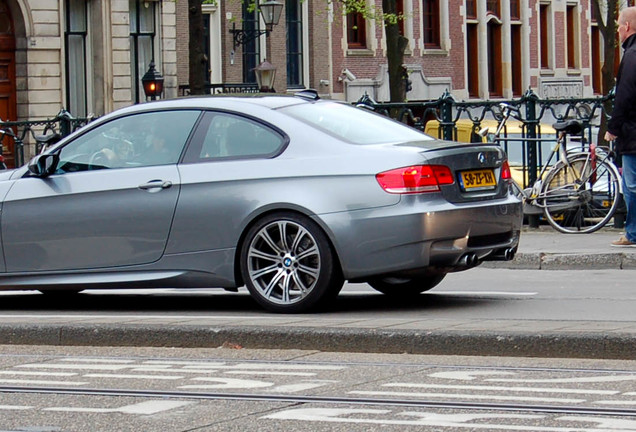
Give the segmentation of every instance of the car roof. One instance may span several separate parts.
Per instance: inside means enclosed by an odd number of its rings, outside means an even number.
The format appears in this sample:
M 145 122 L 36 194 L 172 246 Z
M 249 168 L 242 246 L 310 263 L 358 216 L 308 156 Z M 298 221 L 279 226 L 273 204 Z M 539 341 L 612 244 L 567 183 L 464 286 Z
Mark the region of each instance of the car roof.
M 143 111 L 180 108 L 195 108 L 199 109 L 204 108 L 218 108 L 239 110 L 243 107 L 252 106 L 260 106 L 271 109 L 276 109 L 288 106 L 316 102 L 307 98 L 281 95 L 271 96 L 218 96 L 192 96 L 141 103 L 118 110 L 112 113 L 124 114 Z

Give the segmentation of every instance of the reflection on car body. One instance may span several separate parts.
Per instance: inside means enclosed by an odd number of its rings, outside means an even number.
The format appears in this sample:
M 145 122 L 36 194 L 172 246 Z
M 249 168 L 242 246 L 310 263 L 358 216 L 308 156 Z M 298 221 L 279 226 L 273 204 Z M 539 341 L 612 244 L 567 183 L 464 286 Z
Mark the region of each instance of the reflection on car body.
M 245 285 L 259 304 L 275 312 L 302 312 L 331 301 L 345 281 L 366 282 L 385 294 L 410 295 L 434 288 L 448 272 L 466 270 L 486 260 L 511 259 L 518 244 L 521 221 L 521 205 L 510 189 L 510 172 L 503 150 L 492 144 L 470 145 L 440 141 L 385 117 L 305 92 L 302 96 L 188 98 L 137 105 L 110 113 L 70 136 L 17 170 L 0 173 L 2 248 L 4 260 L 0 262 L 0 289 L 73 290 L 120 287 L 218 287 L 232 290 Z M 474 184 L 462 184 L 461 178 L 476 179 Z

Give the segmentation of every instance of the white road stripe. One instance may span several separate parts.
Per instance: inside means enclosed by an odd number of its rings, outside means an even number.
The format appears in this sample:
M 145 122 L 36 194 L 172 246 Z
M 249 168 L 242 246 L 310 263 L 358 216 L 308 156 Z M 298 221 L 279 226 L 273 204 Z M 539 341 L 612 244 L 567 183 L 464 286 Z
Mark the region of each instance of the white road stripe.
M 89 382 L 64 381 L 59 381 L 37 380 L 29 380 L 7 379 L 0 379 L 0 383 L 9 384 L 16 384 L 39 385 L 47 385 L 56 386 L 54 385 L 63 386 L 76 386 L 85 385 Z
M 176 376 L 154 375 L 144 375 L 122 374 L 86 374 L 82 377 L 99 378 L 103 378 L 126 379 L 140 379 L 163 380 L 176 380 L 183 379 L 183 376 Z
M 44 363 L 40 363 L 38 364 L 34 363 L 30 364 L 17 365 L 16 367 L 27 368 L 69 369 L 90 370 L 105 370 L 116 371 L 121 370 L 128 369 L 131 367 L 128 365 L 114 365 L 100 364 L 102 365 L 94 364 L 66 364 Z
M 76 362 L 83 363 L 81 362 L 104 364 L 104 363 L 123 364 L 127 364 L 136 363 L 136 360 L 115 359 L 99 358 L 85 358 L 72 357 L 68 358 L 64 358 L 60 361 L 71 362 Z
M 613 395 L 620 393 L 619 391 L 603 390 L 569 389 L 555 388 L 515 387 L 472 385 L 445 385 L 414 383 L 389 383 L 387 384 L 383 384 L 383 387 L 417 388 L 448 389 L 458 390 L 497 391 L 531 392 L 544 393 L 586 394 Z
M 148 401 L 140 403 L 116 408 L 93 408 L 71 407 L 59 407 L 45 408 L 44 411 L 65 412 L 103 413 L 115 413 L 115 412 L 127 414 L 148 415 L 156 414 L 160 412 L 170 410 L 191 404 L 193 402 L 167 401 Z
M 8 405 L 0 405 L 0 410 L 26 410 L 34 408 L 33 406 L 26 406 Z
M 60 377 L 64 377 L 77 376 L 77 373 L 69 372 L 41 372 L 19 371 L 0 371 L 0 375 L 21 376 L 45 376 Z
M 517 396 L 487 395 L 463 394 L 436 393 L 404 392 L 372 391 L 351 391 L 350 394 L 354 394 L 374 396 L 392 396 L 399 397 L 442 398 L 461 399 L 494 400 L 521 401 L 542 402 L 546 403 L 550 402 L 559 403 L 585 403 L 585 399 L 548 398 Z
M 615 382 L 632 381 L 636 380 L 636 375 L 624 375 L 620 376 L 603 376 L 585 377 L 563 378 L 541 379 L 511 379 L 495 378 L 487 379 L 484 381 L 495 382 L 506 382 L 529 383 L 552 383 L 556 384 L 573 383 L 600 383 Z
M 525 297 L 538 295 L 538 292 L 516 292 L 494 291 L 445 291 L 435 290 L 434 294 L 452 295 L 471 296 L 469 295 L 480 296 L 513 296 Z
M 287 372 L 265 371 L 225 371 L 224 374 L 245 375 L 268 376 L 303 376 L 301 377 L 315 376 L 318 374 L 310 372 Z

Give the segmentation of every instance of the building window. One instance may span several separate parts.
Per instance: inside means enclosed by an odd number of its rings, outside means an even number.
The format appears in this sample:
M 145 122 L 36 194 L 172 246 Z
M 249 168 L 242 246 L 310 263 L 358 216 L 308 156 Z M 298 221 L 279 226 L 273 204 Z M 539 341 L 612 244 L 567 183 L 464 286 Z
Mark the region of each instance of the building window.
M 145 99 L 141 79 L 147 70 L 151 61 L 156 61 L 155 54 L 156 18 L 156 2 L 143 2 L 140 0 L 130 0 L 130 35 L 131 57 L 132 86 L 133 100 L 136 104 Z M 158 66 L 157 70 L 161 70 Z
M 567 5 L 566 11 L 567 41 L 567 65 L 568 69 L 578 69 L 578 52 L 579 48 L 578 27 L 578 14 L 576 5 Z
M 594 6 L 592 7 L 591 26 L 591 57 L 592 79 L 592 86 L 595 94 L 602 94 L 603 92 L 602 86 L 601 55 L 601 35 Z
M 478 98 L 480 93 L 479 84 L 479 62 L 478 23 L 468 23 L 466 36 L 467 42 L 467 65 L 468 93 L 471 98 Z
M 66 24 L 65 35 L 66 57 L 66 106 L 71 114 L 77 117 L 86 117 L 88 110 L 88 89 L 89 91 L 87 72 L 87 44 L 86 44 L 88 28 L 88 3 L 84 0 L 66 0 L 65 7 Z
M 287 46 L 287 84 L 288 88 L 304 88 L 303 75 L 303 33 L 302 10 L 302 5 L 300 0 L 287 0 L 285 8 L 286 14 L 287 38 L 286 44 Z
M 488 63 L 488 72 L 489 92 L 490 96 L 503 97 L 502 62 L 502 26 L 493 19 L 488 23 L 487 28 Z
M 511 20 L 520 20 L 521 18 L 520 0 L 510 0 L 510 14 Z
M 423 41 L 425 49 L 437 49 L 441 48 L 440 39 L 440 9 L 439 0 L 423 0 L 422 9 L 423 33 Z
M 396 0 L 396 14 L 398 18 L 397 25 L 398 23 L 399 31 L 400 35 L 405 35 L 405 24 L 406 16 L 404 8 L 404 0 Z
M 522 72 L 522 24 L 511 25 L 511 60 L 512 86 L 513 96 L 522 96 L 523 91 Z
M 487 13 L 493 15 L 497 17 L 501 17 L 501 15 L 500 0 L 488 0 L 486 1 L 487 9 Z
M 243 55 L 243 83 L 257 83 L 256 76 L 254 69 L 260 64 L 260 38 L 256 38 L 242 45 Z M 248 32 L 260 30 L 259 11 L 255 9 L 251 11 L 249 9 L 249 2 L 243 2 L 242 9 L 243 29 Z
M 469 19 L 477 19 L 477 0 L 466 0 L 466 18 Z
M 360 12 L 349 12 L 346 17 L 347 19 L 347 38 L 348 48 L 353 49 L 367 49 L 366 30 L 366 21 L 363 14 Z
M 539 18 L 540 22 L 539 24 L 540 32 L 539 36 L 540 46 L 540 65 L 541 69 L 551 69 L 550 58 L 550 42 L 551 38 L 550 33 L 550 4 L 540 4 L 539 9 Z

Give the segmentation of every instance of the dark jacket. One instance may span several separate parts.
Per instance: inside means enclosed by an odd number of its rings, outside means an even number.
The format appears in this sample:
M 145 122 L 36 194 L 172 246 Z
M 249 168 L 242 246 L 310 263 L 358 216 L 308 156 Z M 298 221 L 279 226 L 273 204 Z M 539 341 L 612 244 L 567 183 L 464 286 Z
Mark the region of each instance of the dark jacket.
M 622 58 L 616 80 L 616 92 L 612 116 L 608 124 L 608 130 L 618 137 L 616 141 L 617 149 L 621 154 L 636 154 L 636 34 L 629 36 L 623 43 L 624 54 Z

